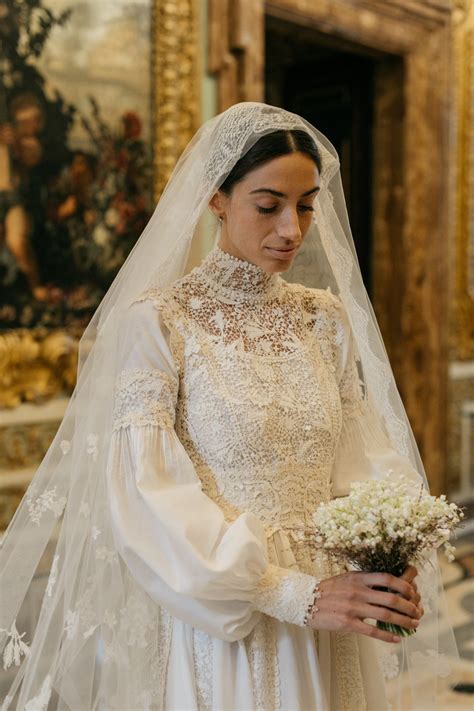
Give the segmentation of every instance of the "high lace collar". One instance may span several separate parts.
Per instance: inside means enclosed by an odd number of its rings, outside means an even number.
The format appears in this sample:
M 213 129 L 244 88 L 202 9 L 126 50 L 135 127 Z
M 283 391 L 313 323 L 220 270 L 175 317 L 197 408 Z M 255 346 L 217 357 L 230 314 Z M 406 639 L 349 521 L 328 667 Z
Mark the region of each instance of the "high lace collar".
M 267 272 L 257 265 L 229 254 L 216 245 L 197 269 L 198 276 L 203 280 L 210 291 L 219 299 L 228 303 L 247 303 L 265 300 L 274 295 L 280 279 L 278 273 Z

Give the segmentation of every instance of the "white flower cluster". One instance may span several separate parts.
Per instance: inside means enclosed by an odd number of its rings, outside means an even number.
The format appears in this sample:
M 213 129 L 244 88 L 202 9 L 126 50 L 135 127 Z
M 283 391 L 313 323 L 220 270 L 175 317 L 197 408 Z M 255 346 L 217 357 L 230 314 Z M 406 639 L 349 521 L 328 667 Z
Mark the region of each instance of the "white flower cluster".
M 453 530 L 463 516 L 462 510 L 455 503 L 449 503 L 444 495 L 437 497 L 431 495 L 422 487 L 413 493 L 413 483 L 403 476 L 353 483 L 349 496 L 336 499 L 320 506 L 314 515 L 317 544 L 333 554 L 355 563 L 365 570 L 374 558 L 378 559 L 376 568 L 371 569 L 376 573 L 384 563 L 395 562 L 395 567 L 413 562 L 425 551 L 444 545 L 448 558 L 453 559 L 453 548 L 448 542 Z

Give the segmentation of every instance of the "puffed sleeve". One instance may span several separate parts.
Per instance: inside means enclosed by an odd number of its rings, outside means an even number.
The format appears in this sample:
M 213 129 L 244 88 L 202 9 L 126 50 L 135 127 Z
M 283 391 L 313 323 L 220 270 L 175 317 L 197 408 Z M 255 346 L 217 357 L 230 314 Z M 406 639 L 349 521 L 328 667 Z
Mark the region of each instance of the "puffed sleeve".
M 332 471 L 332 484 L 333 496 L 344 496 L 350 493 L 350 482 L 367 480 L 371 478 L 380 479 L 392 473 L 404 475 L 419 485 L 421 478 L 408 459 L 400 454 L 393 448 L 380 416 L 375 412 L 368 399 L 358 369 L 359 354 L 346 312 L 339 298 L 338 308 L 339 322 L 342 337 L 338 340 L 342 344 L 337 371 L 342 410 L 342 427 Z
M 230 641 L 245 637 L 257 622 L 260 611 L 287 622 L 303 625 L 306 610 L 313 598 L 317 579 L 298 571 L 281 568 L 269 562 L 266 533 L 262 523 L 252 512 L 242 512 L 234 522 L 228 524 L 220 507 L 202 491 L 201 482 L 188 455 L 174 429 L 175 411 L 179 390 L 179 378 L 169 343 L 170 335 L 157 308 L 149 301 L 141 301 L 129 307 L 123 326 L 125 345 L 120 356 L 121 366 L 117 381 L 114 406 L 114 424 L 107 472 L 114 537 L 120 554 L 134 578 L 154 600 L 168 609 L 172 615 L 213 636 Z

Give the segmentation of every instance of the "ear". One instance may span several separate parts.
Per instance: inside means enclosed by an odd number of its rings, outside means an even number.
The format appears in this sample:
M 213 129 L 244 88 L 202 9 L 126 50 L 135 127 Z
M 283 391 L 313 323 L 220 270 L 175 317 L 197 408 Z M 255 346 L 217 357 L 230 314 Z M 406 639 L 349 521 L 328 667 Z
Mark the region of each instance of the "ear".
M 222 216 L 225 210 L 226 204 L 226 197 L 219 189 L 212 197 L 209 202 L 208 205 L 209 208 L 216 217 Z

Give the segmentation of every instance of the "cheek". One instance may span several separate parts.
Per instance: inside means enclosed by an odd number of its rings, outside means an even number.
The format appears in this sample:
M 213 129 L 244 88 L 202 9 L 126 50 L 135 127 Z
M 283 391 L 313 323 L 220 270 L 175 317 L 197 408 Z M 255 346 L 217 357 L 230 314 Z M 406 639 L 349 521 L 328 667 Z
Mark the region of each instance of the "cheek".
M 254 208 L 245 212 L 242 216 L 240 226 L 244 239 L 249 239 L 253 235 L 263 235 L 268 233 L 273 227 L 276 218 L 271 215 L 260 214 Z
M 300 228 L 303 235 L 307 233 L 311 226 L 313 219 L 313 213 L 307 213 L 303 215 L 302 216 L 300 220 Z

